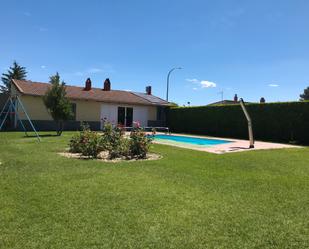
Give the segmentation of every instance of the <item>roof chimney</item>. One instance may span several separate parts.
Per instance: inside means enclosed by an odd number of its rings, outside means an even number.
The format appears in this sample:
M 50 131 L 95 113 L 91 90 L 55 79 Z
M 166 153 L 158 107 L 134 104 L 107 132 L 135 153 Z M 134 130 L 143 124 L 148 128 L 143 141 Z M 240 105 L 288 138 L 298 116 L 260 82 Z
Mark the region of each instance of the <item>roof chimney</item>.
M 146 86 L 146 93 L 147 95 L 151 95 L 152 93 L 152 87 L 150 86 Z
M 85 86 L 84 90 L 87 91 L 91 90 L 91 82 L 90 78 L 87 78 L 86 83 L 85 81 Z
M 104 82 L 104 86 L 103 91 L 110 91 L 111 89 L 111 83 L 109 79 L 110 78 L 106 78 L 106 80 Z
M 238 103 L 238 98 L 237 94 L 235 94 L 234 99 L 234 103 Z

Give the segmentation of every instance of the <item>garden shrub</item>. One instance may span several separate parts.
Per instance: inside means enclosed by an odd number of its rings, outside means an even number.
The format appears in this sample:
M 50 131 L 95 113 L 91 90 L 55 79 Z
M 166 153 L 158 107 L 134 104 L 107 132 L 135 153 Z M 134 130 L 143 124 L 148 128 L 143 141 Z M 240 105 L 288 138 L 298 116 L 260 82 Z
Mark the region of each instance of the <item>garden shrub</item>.
M 74 134 L 69 143 L 69 151 L 73 153 L 81 153 L 82 151 L 82 145 L 86 139 L 89 131 L 90 133 L 90 128 L 88 124 L 84 123 L 81 123 L 81 131 L 78 133 Z
M 92 132 L 87 124 L 82 124 L 81 127 L 81 132 L 77 134 L 74 135 L 70 141 L 69 146 L 69 151 L 73 153 L 81 153 L 81 155 L 89 157 L 97 158 L 98 154 L 103 150 L 102 138 L 98 133 L 94 132 Z
M 131 156 L 133 157 L 140 158 L 146 158 L 152 140 L 150 139 L 152 138 L 147 137 L 145 133 L 142 129 L 138 128 L 134 129 L 133 129 L 130 135 L 130 142 L 129 144 L 130 148 L 129 148 Z
M 125 159 L 136 158 L 140 159 L 146 157 L 150 147 L 151 139 L 147 137 L 144 131 L 139 128 L 134 128 L 130 135 L 130 138 L 126 138 L 124 135 L 124 131 L 119 127 L 113 127 L 110 123 L 106 123 L 103 130 L 103 134 L 99 134 L 90 130 L 89 126 L 83 125 L 80 133 L 74 135 L 71 139 L 69 144 L 70 148 L 70 152 L 75 153 L 79 153 L 84 156 L 95 158 L 97 158 L 100 152 L 107 151 L 110 159 L 119 158 L 127 158 Z
M 119 127 L 113 127 L 111 123 L 106 123 L 104 127 L 103 136 L 103 145 L 104 149 L 108 151 L 109 155 L 110 158 L 113 159 L 119 157 L 125 156 L 126 158 L 128 155 L 128 144 L 126 140 L 123 136 L 124 134 L 123 130 Z
M 81 145 L 81 137 L 79 133 L 76 134 L 75 133 L 71 139 L 70 138 L 69 147 L 69 151 L 72 153 L 81 153 L 82 150 Z
M 90 131 L 89 131 L 85 133 L 84 139 L 81 145 L 81 154 L 84 156 L 95 158 L 97 158 L 98 154 L 102 151 L 103 151 L 102 142 L 102 138 L 98 133 Z
M 123 157 L 126 159 L 130 159 L 130 154 L 131 156 L 129 145 L 129 141 L 128 139 L 121 136 L 117 142 L 112 143 L 110 147 L 108 149 L 109 154 L 109 158 L 112 159 L 116 158 Z

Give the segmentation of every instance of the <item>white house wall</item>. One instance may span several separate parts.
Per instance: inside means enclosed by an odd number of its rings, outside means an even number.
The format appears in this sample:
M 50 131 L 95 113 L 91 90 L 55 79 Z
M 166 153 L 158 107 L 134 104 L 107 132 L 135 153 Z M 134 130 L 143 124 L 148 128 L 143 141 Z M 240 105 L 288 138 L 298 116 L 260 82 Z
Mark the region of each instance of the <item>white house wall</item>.
M 118 120 L 118 107 L 132 107 L 133 109 L 133 121 L 137 121 L 139 122 L 141 126 L 147 126 L 148 124 L 148 120 L 153 119 L 152 115 L 148 115 L 150 114 L 150 110 L 152 110 L 151 114 L 152 113 L 156 110 L 156 107 L 143 106 L 131 105 L 111 104 L 101 104 L 101 121 L 105 118 L 110 122 L 114 124 L 117 124 Z
M 137 121 L 141 124 L 140 125 L 144 127 L 148 125 L 148 108 L 145 106 L 133 106 L 133 121 Z
M 109 104 L 102 104 L 101 107 L 101 122 L 105 119 L 109 122 L 115 124 L 117 124 L 118 119 L 117 114 L 118 116 L 118 107 L 117 105 Z

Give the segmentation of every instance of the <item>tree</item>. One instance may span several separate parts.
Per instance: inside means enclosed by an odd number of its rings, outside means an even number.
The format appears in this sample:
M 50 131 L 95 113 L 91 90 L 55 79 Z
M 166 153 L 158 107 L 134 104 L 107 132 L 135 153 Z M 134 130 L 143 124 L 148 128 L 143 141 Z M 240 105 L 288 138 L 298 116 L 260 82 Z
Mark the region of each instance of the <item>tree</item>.
M 15 61 L 14 61 L 12 66 L 9 69 L 7 73 L 3 73 L 1 78 L 3 85 L 0 85 L 0 91 L 2 92 L 6 92 L 6 93 L 10 91 L 12 82 L 12 79 L 23 80 L 25 80 L 27 75 L 27 73 L 26 68 L 21 66 Z
M 309 88 L 308 86 L 305 90 L 304 88 L 304 93 L 300 95 L 300 99 L 301 101 L 308 100 L 309 100 Z
M 60 77 L 58 73 L 56 73 L 57 74 L 50 77 L 51 88 L 50 86 L 43 98 L 45 106 L 51 115 L 53 119 L 57 124 L 57 134 L 59 137 L 62 133 L 63 129 L 63 122 L 71 118 L 72 116 L 71 104 L 66 96 L 66 89 L 64 81 L 60 82 Z

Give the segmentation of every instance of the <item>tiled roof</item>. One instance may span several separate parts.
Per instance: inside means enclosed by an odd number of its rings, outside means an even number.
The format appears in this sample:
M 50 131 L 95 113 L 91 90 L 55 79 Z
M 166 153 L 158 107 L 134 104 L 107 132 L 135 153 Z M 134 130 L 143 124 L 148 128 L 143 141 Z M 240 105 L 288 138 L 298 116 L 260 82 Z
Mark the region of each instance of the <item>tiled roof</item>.
M 94 101 L 104 102 L 111 103 L 124 103 L 128 104 L 149 105 L 165 105 L 163 106 L 169 105 L 169 103 L 155 96 L 151 95 L 144 94 L 118 90 L 104 91 L 99 88 L 93 88 L 88 91 L 84 90 L 84 87 L 71 86 L 67 85 L 66 86 L 67 97 L 71 99 L 76 99 Z M 13 80 L 13 82 L 16 87 L 22 94 L 36 96 L 43 96 L 46 92 L 50 85 L 49 83 L 36 82 L 23 80 Z
M 145 93 L 133 92 L 132 93 L 154 104 L 159 105 L 165 105 L 169 104 L 169 103 L 162 99 L 153 95 L 149 95 Z
M 222 100 L 224 101 L 220 101 L 208 104 L 208 106 L 217 105 L 234 105 L 239 104 L 239 101 L 235 102 L 234 100 Z M 244 102 L 248 104 L 248 103 L 252 103 L 250 102 Z
M 209 105 L 225 105 L 238 104 L 234 102 L 236 101 L 230 100 L 224 100 L 220 101 L 208 104 Z

